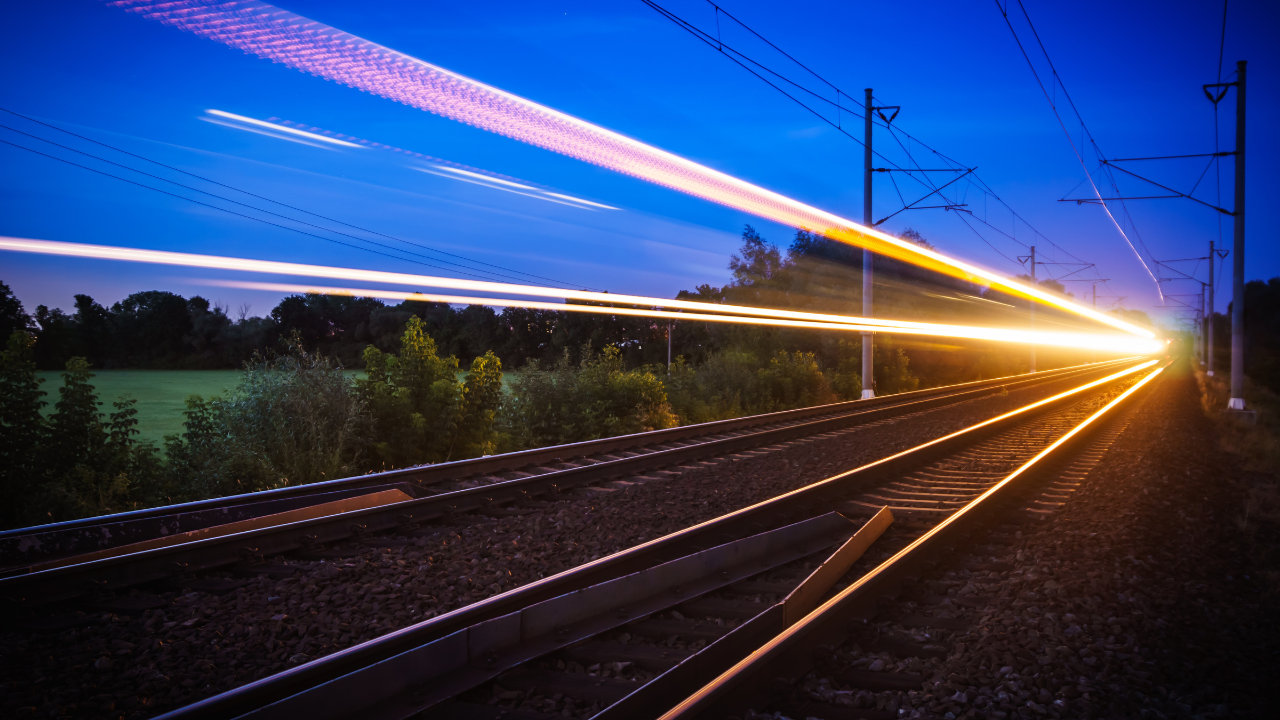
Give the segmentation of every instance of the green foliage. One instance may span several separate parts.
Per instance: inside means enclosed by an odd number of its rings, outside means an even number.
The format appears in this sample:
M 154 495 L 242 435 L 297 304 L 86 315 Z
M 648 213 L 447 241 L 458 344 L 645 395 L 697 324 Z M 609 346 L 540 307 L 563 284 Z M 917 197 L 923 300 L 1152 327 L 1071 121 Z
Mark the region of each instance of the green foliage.
M 724 351 L 715 354 L 695 368 L 682 357 L 673 362 L 670 375 L 664 380 L 672 407 L 682 424 L 699 423 L 827 403 L 858 396 L 860 389 L 856 370 L 850 371 L 847 362 L 834 372 L 824 374 L 814 353 L 778 351 L 764 364 L 752 352 Z
M 494 454 L 497 439 L 495 429 L 498 414 L 503 398 L 501 361 L 491 351 L 474 359 L 463 386 L 462 417 L 452 446 L 461 451 L 461 457 L 470 457 Z
M 137 442 L 135 400 L 126 396 L 114 402 L 115 413 L 104 419 L 86 359 L 77 356 L 68 360 L 54 413 L 47 422 L 39 412 L 45 404 L 35 369 L 32 338 L 24 332 L 13 332 L 0 361 L 0 456 L 3 508 L 0 520 L 4 527 L 40 522 L 51 522 L 134 509 L 161 500 L 161 463 L 152 444 Z
M 518 373 L 512 383 L 512 395 L 504 409 L 503 424 L 515 447 L 536 447 L 673 427 L 678 422 L 671 410 L 663 384 L 652 369 L 645 367 L 627 370 L 618 348 L 610 346 L 595 354 L 587 347 L 582 348 L 576 363 L 567 350 L 554 368 L 545 370 L 535 361 Z
M 0 527 L 11 527 L 22 524 L 42 473 L 42 450 L 49 429 L 39 412 L 46 403 L 42 400 L 46 393 L 39 388 L 41 380 L 37 378 L 33 352 L 34 338 L 21 330 L 14 329 L 8 338 L 6 348 L 0 355 Z
M 365 349 L 364 357 L 368 378 L 356 383 L 373 416 L 375 441 L 373 447 L 374 458 L 391 467 L 398 467 L 444 461 L 452 458 L 460 436 L 467 433 L 463 422 L 468 413 L 464 387 L 457 382 L 458 361 L 455 357 L 440 358 L 435 342 L 423 329 L 423 321 L 416 316 L 409 319 L 402 340 L 399 356 L 385 353 L 372 346 Z M 478 406 L 471 409 L 471 417 L 478 418 L 484 414 Z M 487 443 L 487 438 L 473 442 Z
M 206 401 L 195 395 L 189 399 L 184 434 L 167 439 L 166 446 L 173 485 L 184 499 L 225 495 L 338 478 L 360 473 L 370 421 L 364 398 L 355 392 L 351 381 L 333 360 L 292 345 L 288 354 L 271 360 L 259 358 L 246 366 L 239 385 L 227 395 Z
M 823 374 L 813 353 L 779 351 L 769 362 L 767 366 L 758 371 L 758 394 L 760 406 L 766 412 L 828 403 L 834 400 L 829 381 Z

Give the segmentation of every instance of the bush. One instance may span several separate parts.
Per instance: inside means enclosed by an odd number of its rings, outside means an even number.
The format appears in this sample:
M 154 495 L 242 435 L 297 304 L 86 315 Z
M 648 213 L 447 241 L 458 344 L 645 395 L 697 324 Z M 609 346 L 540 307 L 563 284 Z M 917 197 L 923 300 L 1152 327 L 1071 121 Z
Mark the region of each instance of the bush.
M 135 401 L 127 396 L 117 400 L 108 421 L 104 421 L 87 360 L 78 356 L 68 359 L 54 414 L 46 421 L 40 414 L 45 393 L 39 389 L 31 337 L 22 331 L 13 331 L 0 360 L 0 453 L 3 500 L 0 521 L 5 528 L 31 523 L 58 521 L 135 509 L 161 497 L 161 464 L 153 445 L 137 442 Z
M 42 380 L 37 377 L 33 350 L 34 338 L 20 330 L 13 330 L 7 339 L 7 347 L 0 355 L 0 526 L 7 528 L 21 525 L 27 517 L 29 505 L 42 475 L 42 448 L 45 444 L 48 428 L 39 411 L 46 403 L 41 399 L 47 394 L 39 388 Z
M 513 447 L 538 447 L 673 427 L 678 422 L 671 410 L 663 383 L 651 368 L 625 369 L 619 348 L 609 346 L 597 355 L 586 346 L 581 350 L 579 362 L 574 363 L 568 350 L 554 368 L 544 371 L 535 360 L 518 373 L 512 383 L 512 395 L 504 408 L 502 423 Z
M 415 316 L 408 321 L 399 356 L 385 353 L 372 346 L 365 349 L 364 356 L 368 377 L 356 383 L 360 394 L 371 410 L 374 421 L 373 455 L 387 466 L 399 467 L 487 454 L 494 450 L 493 431 L 496 415 L 502 400 L 501 363 L 491 351 L 475 359 L 464 384 L 457 381 L 458 360 L 454 357 L 440 358 L 434 340 L 423 331 L 423 320 Z
M 819 367 L 814 353 L 778 351 L 766 367 L 758 371 L 758 412 L 769 412 L 828 403 L 835 400 L 829 382 Z
M 166 439 L 172 482 L 184 499 L 225 495 L 307 483 L 359 474 L 371 418 L 363 397 L 356 393 L 343 368 L 332 359 L 310 353 L 294 343 L 287 355 L 269 360 L 259 357 L 247 365 L 239 385 L 227 395 L 206 401 L 197 396 L 189 397 L 185 433 Z

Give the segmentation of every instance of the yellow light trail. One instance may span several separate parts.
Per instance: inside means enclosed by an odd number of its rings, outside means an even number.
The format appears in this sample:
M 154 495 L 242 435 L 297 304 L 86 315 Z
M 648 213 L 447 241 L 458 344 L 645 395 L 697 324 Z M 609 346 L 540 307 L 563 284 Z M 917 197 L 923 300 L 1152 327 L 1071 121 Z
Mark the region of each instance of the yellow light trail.
M 1147 355 L 1162 351 L 1166 346 L 1160 341 L 1124 335 L 1108 335 L 1081 333 L 1023 331 L 994 328 L 938 324 L 912 323 L 908 326 L 859 324 L 857 318 L 845 318 L 840 322 L 822 322 L 736 315 L 676 312 L 653 309 L 571 304 L 508 298 L 481 297 L 372 289 L 341 288 L 275 283 L 211 280 L 202 283 L 223 287 L 303 294 L 309 293 L 385 299 L 503 307 L 515 307 L 594 314 L 621 315 L 662 319 L 862 332 L 947 337 L 1094 350 L 1130 355 Z
M 440 302 L 529 307 L 576 312 L 598 312 L 675 319 L 880 332 L 986 340 L 1142 354 L 1158 353 L 1167 344 L 1157 340 L 1121 335 L 1032 331 L 869 318 L 614 294 L 398 273 L 130 248 L 6 237 L 0 237 L 0 250 L 248 272 L 428 287 L 606 303 L 693 310 L 700 314 L 625 308 L 593 309 L 589 306 L 487 297 L 440 296 L 387 290 L 327 288 L 316 292 L 332 292 L 400 300 L 438 298 Z M 258 283 L 256 288 L 287 292 L 310 292 L 312 287 Z M 248 287 L 253 284 L 239 283 L 235 287 Z

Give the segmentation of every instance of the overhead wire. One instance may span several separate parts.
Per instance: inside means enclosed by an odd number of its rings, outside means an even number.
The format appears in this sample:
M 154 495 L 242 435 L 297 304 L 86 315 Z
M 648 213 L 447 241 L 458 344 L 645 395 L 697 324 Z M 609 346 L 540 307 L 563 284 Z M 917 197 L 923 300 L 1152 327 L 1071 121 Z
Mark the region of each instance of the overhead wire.
M 526 277 L 544 281 L 557 285 L 573 285 L 573 284 L 477 260 L 441 250 L 365 228 L 301 208 L 215 180 L 179 168 L 77 133 L 6 108 L 0 107 L 1 111 L 40 125 L 158 166 L 215 185 L 222 187 L 299 212 L 347 227 L 433 252 L 438 254 L 463 260 L 467 262 L 494 268 Z M 102 161 L 168 182 L 172 181 L 152 175 L 103 159 Z M 443 260 L 436 261 L 465 268 L 467 267 Z M 489 273 L 512 279 L 511 276 L 498 273 Z M 21 131 L 13 131 L 43 140 L 37 137 Z M 78 153 L 89 155 L 73 148 L 66 148 Z M 266 210 L 259 210 L 281 217 L 285 217 Z M 191 188 L 195 191 L 213 195 L 202 190 Z M 253 207 L 228 199 L 229 202 L 236 202 L 247 207 Z M 328 231 L 346 235 L 338 231 L 328 230 Z M 358 237 L 363 242 L 371 242 Z M 474 271 L 479 268 L 466 268 Z M 173 184 L 188 187 L 175 182 Z M 308 224 L 298 220 L 293 221 Z
M 466 275 L 482 280 L 487 279 L 482 276 L 430 263 L 403 257 L 330 238 L 259 218 L 161 189 L 46 153 L 0 138 L 0 143 L 92 172 L 146 189 L 246 219 L 263 223 L 275 227 L 351 248 L 373 253 L 404 262 L 408 262 L 445 271 Z
M 835 122 L 760 74 L 766 73 L 823 103 L 861 119 L 866 116 L 838 102 L 841 97 L 848 98 L 865 113 L 865 105 L 850 95 L 721 7 L 707 0 L 712 7 L 791 61 L 825 85 L 836 92 L 836 102 L 808 88 L 763 64 L 730 45 L 725 45 L 720 37 L 713 38 L 695 25 L 652 0 L 640 0 L 645 4 L 709 46 L 719 51 L 729 59 L 810 112 L 861 146 L 863 141 L 843 128 L 841 123 Z M 938 186 L 927 173 L 921 173 L 923 177 L 915 176 L 920 167 L 913 154 L 902 143 L 899 134 L 929 151 L 956 170 L 963 170 L 968 168 L 903 130 L 885 122 L 879 122 L 872 116 L 876 126 L 888 130 L 895 141 L 916 167 L 906 169 L 873 148 L 873 154 L 895 169 L 906 172 L 909 177 L 934 192 L 938 192 Z M 1083 260 L 1045 236 L 1019 215 L 974 172 L 970 172 L 966 185 L 974 185 L 987 196 L 993 198 L 1012 213 L 1016 221 L 1021 221 L 1054 250 L 1079 261 Z M 1012 235 L 1003 231 L 985 219 L 969 213 L 971 217 L 1025 248 L 1030 247 Z M 890 172 L 891 183 L 904 206 L 908 204 Z M 762 71 L 747 67 L 747 62 Z M 1008 260 L 1008 256 L 1000 251 L 1001 256 Z M 1009 260 L 1015 265 L 1022 264 Z
M 1061 80 L 1021 0 L 1017 0 L 1020 9 L 1037 42 L 1054 78 L 1054 96 L 1050 95 L 1014 27 L 1007 10 L 996 0 L 997 6 L 1026 61 L 1069 142 L 1082 169 L 1086 175 L 1098 201 L 1152 280 L 1159 294 L 1163 299 L 1163 291 L 1158 280 L 1104 200 L 1086 165 L 1082 147 L 1077 147 L 1055 102 L 1057 86 L 1061 86 L 1065 97 L 1081 127 L 1082 137 L 1087 135 L 1096 155 L 1100 158 L 1105 158 L 1093 137 L 1088 131 L 1083 119 Z M 1138 233 L 1124 202 L 1119 200 L 1126 219 L 1143 248 L 1154 261 L 1154 257 Z M 1110 173 L 1104 171 L 1104 175 L 1108 178 L 1119 197 L 1118 186 Z
M 361 242 L 369 243 L 396 252 L 400 252 L 452 266 L 454 268 L 441 268 L 435 264 L 430 266 L 477 277 L 482 277 L 464 271 L 477 269 L 442 260 L 432 258 L 416 253 L 362 238 L 341 231 L 335 230 L 260 208 L 197 188 L 133 168 L 35 135 L 0 124 L 0 128 L 14 132 L 96 160 L 189 190 L 216 198 L 220 200 L 319 230 L 329 232 Z M 519 279 L 510 275 L 489 271 L 480 271 L 492 276 L 515 280 Z

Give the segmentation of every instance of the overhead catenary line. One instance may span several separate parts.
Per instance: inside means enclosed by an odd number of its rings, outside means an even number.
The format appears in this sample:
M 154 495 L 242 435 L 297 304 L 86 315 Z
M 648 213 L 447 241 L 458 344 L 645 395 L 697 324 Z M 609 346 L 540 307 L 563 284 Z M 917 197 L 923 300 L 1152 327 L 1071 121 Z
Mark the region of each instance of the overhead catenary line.
M 864 113 L 863 104 L 721 7 L 708 0 L 715 9 L 797 65 L 836 93 L 835 101 L 806 87 L 723 42 L 718 33 L 714 38 L 690 22 L 652 0 L 640 0 L 648 6 L 772 87 L 861 146 L 862 140 L 844 129 L 839 119 L 841 113 L 847 113 L 856 118 L 865 117 L 859 111 L 841 104 L 841 98 L 849 98 Z M 902 142 L 899 134 L 924 148 L 954 167 L 934 169 L 902 168 L 875 149 L 872 153 L 894 167 L 876 169 L 882 172 L 903 172 L 933 192 L 940 189 L 928 176 L 918 177 L 913 174 L 940 171 L 965 172 L 968 168 L 904 131 L 888 123 L 875 122 L 877 126 L 887 129 L 896 143 L 913 164 L 919 165 L 914 156 Z M 1020 221 L 1055 250 L 1077 260 L 1082 260 L 1045 236 L 1012 209 L 984 182 L 974 173 L 970 173 L 966 186 L 974 185 L 987 196 L 993 198 L 1011 212 L 1015 223 Z M 837 121 L 832 120 L 774 82 L 763 76 L 762 72 L 835 109 L 837 113 Z M 1025 248 L 1030 246 L 986 220 L 968 211 L 963 211 L 979 222 Z M 1006 260 L 1010 259 L 1007 254 L 999 250 L 970 224 L 969 229 Z M 900 188 L 890 174 L 890 179 L 903 206 L 909 205 Z M 959 210 L 963 204 L 949 201 L 945 208 Z
M 1058 109 L 1056 101 L 1056 88 L 1061 85 L 1065 97 L 1081 127 L 1082 135 L 1088 137 L 1096 155 L 1100 158 L 1105 158 L 1084 122 L 1079 112 L 1061 80 L 1021 0 L 1016 0 L 1050 68 L 1054 79 L 1054 96 L 1050 95 L 1014 27 L 1005 6 L 1001 6 L 1000 0 L 996 0 L 997 6 L 1017 44 L 1069 142 L 1080 165 L 1087 177 L 1095 195 L 1116 228 L 1153 281 L 1159 294 L 1163 298 L 1163 291 L 1156 276 L 1131 241 L 1103 198 L 1085 162 L 1082 148 L 1077 148 L 1076 143 Z M 1132 227 L 1133 221 L 1124 203 L 1120 201 L 1124 214 Z M 1112 177 L 1108 175 L 1116 195 L 1121 194 Z M 1139 235 L 1139 242 L 1150 256 L 1154 257 Z
M 374 235 L 410 245 L 442 255 L 459 259 L 471 263 L 490 267 L 510 273 L 547 282 L 555 285 L 572 286 L 573 284 L 473 259 L 444 251 L 365 228 L 301 208 L 215 180 L 146 157 L 57 126 L 6 108 L 0 107 L 0 111 L 22 118 L 28 121 L 112 150 L 120 153 L 187 176 L 222 187 L 299 212 L 347 227 Z M 101 160 L 117 166 L 126 168 L 151 177 L 158 177 L 106 160 Z M 446 260 L 436 260 L 449 265 L 457 265 Z M 510 276 L 499 273 L 489 273 L 509 278 Z M 89 155 L 73 148 L 67 148 L 75 152 Z M 197 192 L 212 194 L 205 191 L 196 189 Z M 21 133 L 30 137 L 37 137 L 26 133 Z M 163 178 L 157 178 L 169 182 L 174 182 Z M 465 268 L 473 271 L 478 268 Z M 42 138 L 36 138 L 55 144 Z M 172 183 L 184 187 L 188 187 L 177 183 Z M 305 224 L 309 224 L 302 221 L 293 220 Z M 357 238 L 364 242 L 370 241 Z M 260 211 L 275 214 L 265 210 Z M 233 200 L 227 200 L 231 202 L 238 202 Z M 457 267 L 467 267 L 461 265 Z
M 483 280 L 483 276 L 404 257 L 356 245 L 266 220 L 181 195 L 151 186 L 27 147 L 0 138 L 0 143 L 92 172 L 166 195 L 230 214 L 238 217 L 263 223 L 275 227 L 355 249 L 373 253 L 404 262 L 408 262 L 448 272 L 452 272 Z M 392 250 L 403 253 L 396 248 Z

